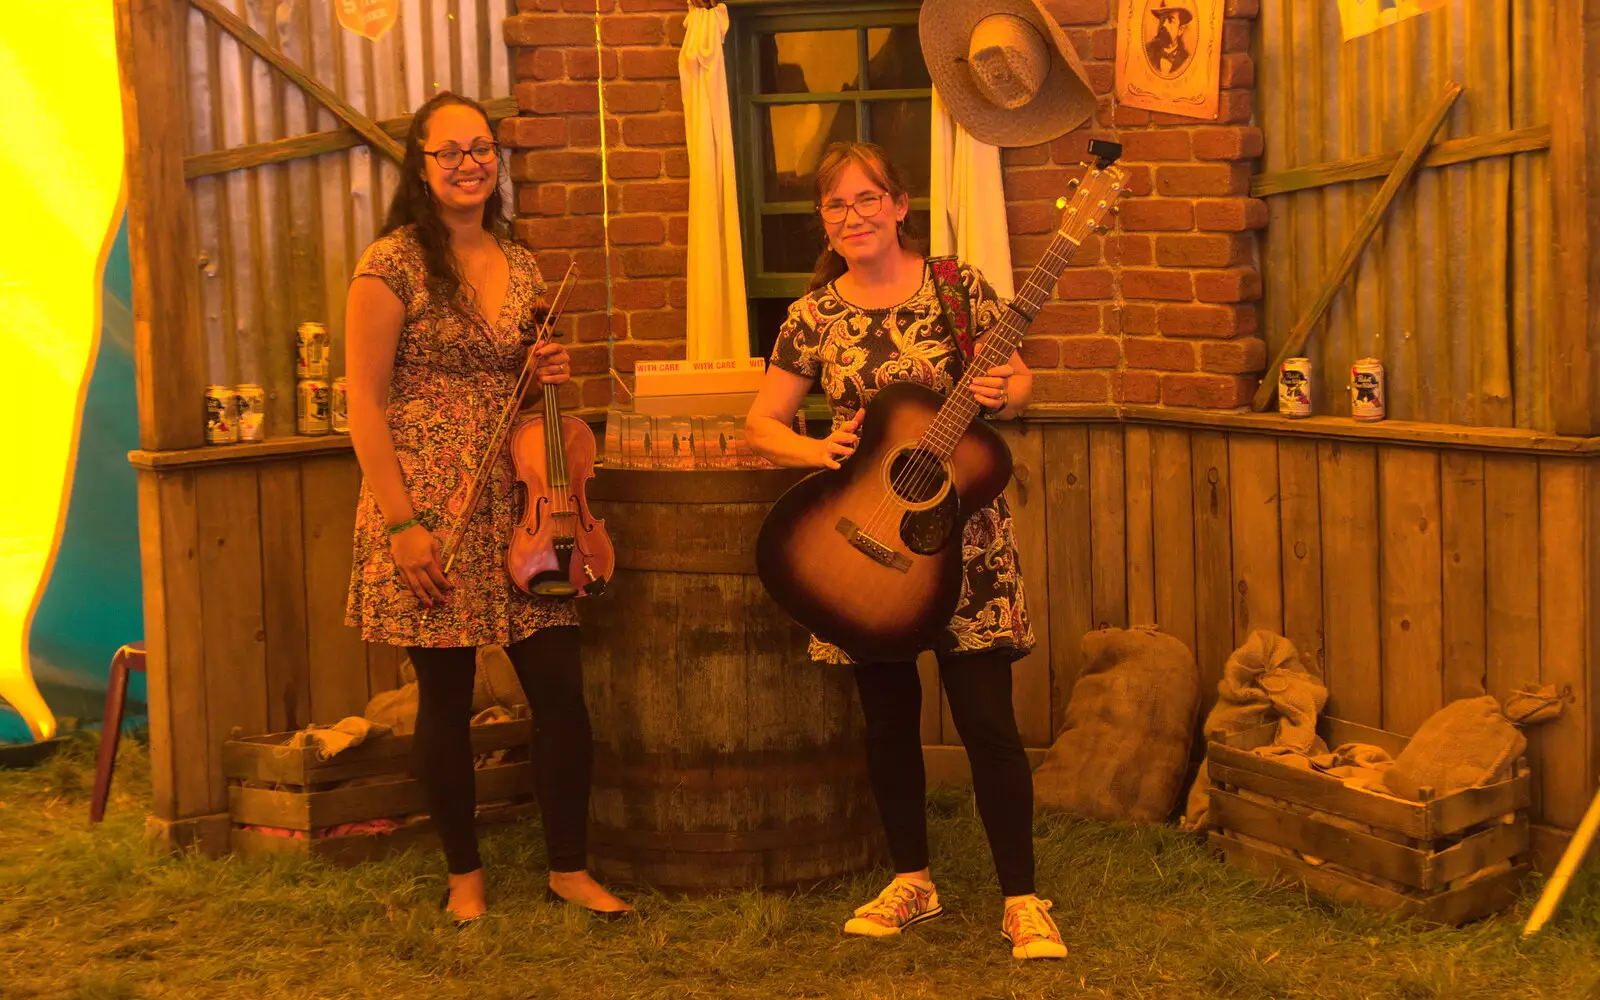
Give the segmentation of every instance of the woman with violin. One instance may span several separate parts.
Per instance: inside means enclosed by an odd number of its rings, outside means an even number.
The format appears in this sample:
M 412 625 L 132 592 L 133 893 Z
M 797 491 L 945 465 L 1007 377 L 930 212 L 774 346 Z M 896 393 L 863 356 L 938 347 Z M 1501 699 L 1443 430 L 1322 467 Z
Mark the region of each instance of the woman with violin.
M 545 285 L 532 253 L 507 238 L 498 143 L 480 104 L 443 92 L 418 109 L 406 141 L 400 182 L 380 238 L 364 252 L 349 289 L 346 320 L 349 426 L 362 473 L 347 619 L 367 640 L 406 647 L 418 681 L 419 705 L 413 761 L 446 856 L 449 878 L 443 905 L 461 923 L 486 912 L 484 878 L 475 834 L 475 787 L 469 728 L 478 645 L 501 643 L 512 661 L 533 713 L 536 786 L 547 844 L 549 896 L 612 918 L 632 911 L 587 873 L 587 821 L 592 763 L 591 736 L 584 698 L 576 613 L 572 599 L 533 596 L 512 585 L 506 567 L 507 539 L 517 520 L 514 473 L 507 453 L 485 453 L 528 360 L 524 331 L 543 315 Z M 536 348 L 537 381 L 557 386 L 570 378 L 568 353 L 550 341 Z M 478 467 L 493 462 L 478 503 L 466 510 Z M 447 577 L 441 541 L 461 538 Z

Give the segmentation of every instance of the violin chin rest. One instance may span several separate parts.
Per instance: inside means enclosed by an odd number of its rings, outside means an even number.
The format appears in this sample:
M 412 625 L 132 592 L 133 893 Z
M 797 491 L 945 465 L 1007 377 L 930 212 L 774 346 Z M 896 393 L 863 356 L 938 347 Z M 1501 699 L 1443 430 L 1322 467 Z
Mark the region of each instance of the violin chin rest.
M 530 582 L 529 592 L 536 596 L 556 598 L 568 598 L 577 596 L 579 590 L 564 578 L 551 574 L 543 580 L 536 578 Z
M 530 587 L 530 593 L 540 597 L 578 597 L 578 588 L 563 579 L 547 579 L 547 581 L 537 582 Z

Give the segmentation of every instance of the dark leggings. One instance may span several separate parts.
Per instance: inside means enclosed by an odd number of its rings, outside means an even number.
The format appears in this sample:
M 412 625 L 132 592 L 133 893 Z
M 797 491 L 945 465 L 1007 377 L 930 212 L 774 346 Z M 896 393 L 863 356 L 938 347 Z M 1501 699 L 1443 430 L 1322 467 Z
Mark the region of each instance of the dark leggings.
M 1032 838 L 1033 791 L 1030 769 L 1013 713 L 1011 660 L 1007 653 L 1000 651 L 939 657 L 939 669 L 953 719 L 970 761 L 977 804 L 1004 896 L 1028 895 L 1034 892 L 1034 860 Z M 896 872 L 908 873 L 928 868 L 929 858 L 921 732 L 921 684 L 915 662 L 861 664 L 854 668 L 865 718 L 868 770 Z
M 533 720 L 533 761 L 550 871 L 578 871 L 587 868 L 587 817 L 592 768 L 591 731 L 583 694 L 578 628 L 571 626 L 544 628 L 506 649 L 531 708 Z M 451 874 L 465 874 L 481 868 L 475 826 L 475 779 L 469 732 L 476 665 L 475 647 L 413 648 L 408 650 L 418 681 L 419 706 L 411 769 L 422 785 Z

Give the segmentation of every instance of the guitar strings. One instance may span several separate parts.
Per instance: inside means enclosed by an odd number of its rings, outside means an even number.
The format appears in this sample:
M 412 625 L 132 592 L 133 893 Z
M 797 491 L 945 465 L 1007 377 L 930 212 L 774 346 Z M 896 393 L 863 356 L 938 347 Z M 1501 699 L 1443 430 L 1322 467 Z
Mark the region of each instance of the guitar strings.
M 945 411 L 942 407 L 928 428 L 909 452 L 910 456 L 905 466 L 891 480 L 889 489 L 859 531 L 874 536 L 888 525 L 896 507 L 909 511 L 911 506 L 903 498 L 934 489 L 945 468 L 943 452 L 953 452 L 960 440 L 960 434 L 953 428 L 943 426 L 941 421 Z M 1070 261 L 1071 252 L 1063 253 L 1057 246 L 1063 239 L 1075 249 L 1082 239 L 1073 239 L 1064 227 L 1041 258 L 1016 298 L 1020 298 L 1031 290 L 1039 295 L 1041 302 L 1049 298 L 1050 288 L 1035 286 L 1043 264 L 1059 264 L 1063 270 Z M 980 350 L 966 369 L 955 391 L 965 406 L 966 392 L 986 361 L 987 350 Z M 1077 206 L 1071 206 L 1068 213 L 1077 221 Z M 1092 170 L 1089 176 L 1098 177 L 1100 170 Z M 1106 207 L 1103 199 L 1099 207 Z

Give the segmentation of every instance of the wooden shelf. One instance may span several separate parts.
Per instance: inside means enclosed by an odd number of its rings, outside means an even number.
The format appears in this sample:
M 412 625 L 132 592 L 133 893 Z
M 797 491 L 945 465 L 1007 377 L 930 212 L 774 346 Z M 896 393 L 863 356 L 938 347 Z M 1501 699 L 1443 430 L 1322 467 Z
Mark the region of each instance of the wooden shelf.
M 136 468 L 162 470 L 243 462 L 250 462 L 346 452 L 352 450 L 348 434 L 329 434 L 316 436 L 297 435 L 272 438 L 263 441 L 167 451 L 131 451 L 128 459 Z
M 1394 420 L 1366 423 L 1346 418 L 1325 416 L 1291 419 L 1272 413 L 1197 410 L 1140 405 L 1120 407 L 1108 404 L 1049 404 L 1030 407 L 1021 419 L 1035 423 L 1098 423 L 1111 422 L 1204 428 L 1286 437 L 1383 443 L 1505 453 L 1584 456 L 1600 455 L 1600 438 L 1556 435 L 1544 432 L 1511 428 L 1479 427 Z

